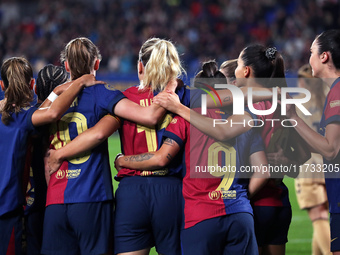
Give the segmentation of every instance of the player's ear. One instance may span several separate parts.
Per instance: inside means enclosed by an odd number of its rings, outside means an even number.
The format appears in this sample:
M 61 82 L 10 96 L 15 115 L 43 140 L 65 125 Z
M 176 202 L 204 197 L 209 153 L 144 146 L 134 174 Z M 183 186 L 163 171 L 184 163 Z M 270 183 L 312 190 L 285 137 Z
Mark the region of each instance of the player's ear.
M 34 88 L 35 80 L 36 79 L 32 78 L 30 84 L 30 89 L 33 90 Z M 36 92 L 35 90 L 34 92 Z
M 138 72 L 139 74 L 143 74 L 144 72 L 144 67 L 142 61 L 138 61 L 138 66 L 137 64 Z
M 321 55 L 321 62 L 324 63 L 325 63 L 330 59 L 329 52 L 323 52 Z
M 101 61 L 97 59 L 95 62 L 94 66 L 94 70 L 97 71 L 99 68 L 100 62 Z
M 68 61 L 65 61 L 64 64 L 65 68 L 67 72 L 70 72 Z
M 251 70 L 249 66 L 245 66 L 244 71 L 244 77 L 247 78 L 250 76 Z
M 0 80 L 0 83 L 2 91 L 5 91 L 5 87 L 3 82 L 4 81 Z

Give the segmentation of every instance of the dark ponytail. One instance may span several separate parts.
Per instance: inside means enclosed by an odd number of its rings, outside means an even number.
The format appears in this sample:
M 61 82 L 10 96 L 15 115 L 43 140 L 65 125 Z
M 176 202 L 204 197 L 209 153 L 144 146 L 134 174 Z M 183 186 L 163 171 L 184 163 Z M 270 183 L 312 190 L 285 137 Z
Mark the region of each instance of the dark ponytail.
M 316 41 L 318 46 L 318 53 L 319 55 L 323 53 L 324 52 L 330 52 L 334 65 L 337 70 L 340 70 L 340 30 L 332 29 L 334 30 L 329 30 L 325 31 L 316 37 Z
M 219 71 L 218 66 L 215 60 L 209 60 L 211 61 L 204 62 L 202 65 L 202 70 L 195 76 L 195 80 L 194 85 L 196 88 L 202 87 L 202 83 L 201 85 L 200 82 L 196 82 L 196 79 L 199 78 L 221 78 L 225 79 L 225 83 L 226 83 L 226 79 L 225 75 L 221 72 Z M 214 85 L 209 83 L 206 79 L 205 82 L 206 83 L 210 84 L 208 85 Z
M 225 78 L 224 74 L 219 71 L 217 63 L 215 60 L 210 60 L 208 61 L 203 63 L 202 66 L 202 71 L 201 71 L 197 74 L 195 78 Z
M 286 87 L 285 72 L 284 61 L 281 54 L 277 50 L 275 47 L 265 47 L 261 45 L 255 44 L 257 45 L 251 45 L 247 47 L 242 51 L 242 55 L 241 57 L 243 61 L 245 66 L 250 66 L 254 74 L 255 79 L 265 87 Z M 272 79 L 274 78 L 283 78 L 281 79 Z M 261 79 L 265 77 L 267 79 Z

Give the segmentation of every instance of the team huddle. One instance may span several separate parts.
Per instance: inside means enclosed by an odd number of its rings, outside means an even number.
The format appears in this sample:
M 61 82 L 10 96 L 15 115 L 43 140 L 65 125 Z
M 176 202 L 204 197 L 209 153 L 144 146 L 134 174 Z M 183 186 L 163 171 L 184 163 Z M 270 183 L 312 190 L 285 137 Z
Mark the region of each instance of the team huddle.
M 264 112 L 272 108 L 272 87 L 286 87 L 284 61 L 277 48 L 260 45 L 249 45 L 240 52 L 238 59 L 226 61 L 219 68 L 215 61 L 205 62 L 193 81 L 194 87 L 185 86 L 179 78 L 185 73 L 176 48 L 170 41 L 156 38 L 149 39 L 141 47 L 137 64 L 139 84 L 120 92 L 110 85 L 95 79 L 101 58 L 99 50 L 89 39 L 81 37 L 71 40 L 61 52 L 62 67 L 48 65 L 39 72 L 35 87 L 38 103 L 32 93 L 35 82 L 31 65 L 24 57 L 14 57 L 4 60 L 1 69 L 1 85 L 6 97 L 0 103 L 0 148 L 2 169 L 0 173 L 0 254 L 22 254 L 22 235 L 26 238 L 26 254 L 148 254 L 154 245 L 159 254 L 203 254 L 284 254 L 292 214 L 287 188 L 283 182 L 284 173 L 273 175 L 263 169 L 268 163 L 280 165 L 288 164 L 301 165 L 310 158 L 311 152 L 320 154 L 327 165 L 339 164 L 340 130 L 340 30 L 330 30 L 317 35 L 311 47 L 310 76 L 317 77 L 330 88 L 323 109 L 319 134 L 300 117 L 293 105 L 287 105 L 287 116 L 293 126 L 288 128 L 267 120 L 282 118 L 279 108 L 269 114 L 255 114 L 246 107 L 243 115 L 232 115 L 233 96 L 230 90 L 213 88 L 217 81 L 239 87 L 245 93 L 249 87 L 253 90 L 253 109 Z M 340 253 L 340 194 L 337 190 L 338 178 L 333 175 L 325 179 L 330 213 L 330 235 L 327 208 L 327 195 L 311 196 L 312 189 L 303 189 L 309 203 L 303 205 L 313 222 L 314 230 L 329 228 L 322 243 L 313 242 L 314 254 Z M 114 198 L 107 140 L 118 129 L 120 137 L 122 153 L 116 156 L 115 165 L 118 172 L 115 178 L 119 185 Z M 195 166 L 209 166 L 231 166 L 237 171 L 204 171 L 197 173 Z M 244 126 L 214 125 L 214 119 L 251 123 Z M 260 170 L 245 174 L 239 171 L 243 165 Z M 203 98 L 207 108 L 203 116 L 201 109 Z M 287 146 L 281 146 L 288 139 L 295 141 Z M 312 184 L 300 181 L 299 188 Z M 259 122 L 264 123 L 260 128 L 254 128 Z M 216 108 L 216 101 L 220 101 L 220 107 Z M 315 211 L 321 205 L 324 210 Z M 303 71 L 300 77 L 307 77 Z

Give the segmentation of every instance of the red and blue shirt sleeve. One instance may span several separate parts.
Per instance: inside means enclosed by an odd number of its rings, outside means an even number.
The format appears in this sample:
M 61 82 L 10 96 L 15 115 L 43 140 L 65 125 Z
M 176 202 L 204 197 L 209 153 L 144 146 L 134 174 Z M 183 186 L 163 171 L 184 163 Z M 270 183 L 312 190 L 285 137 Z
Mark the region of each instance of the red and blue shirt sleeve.
M 331 123 L 338 122 L 340 122 L 340 79 L 333 87 L 329 93 L 328 92 L 327 102 L 325 106 L 324 112 L 325 122 L 325 126 L 326 126 Z
M 182 148 L 185 143 L 187 139 L 187 133 L 189 130 L 189 123 L 182 118 L 178 116 L 175 116 L 165 131 L 163 135 L 163 137 L 165 137 L 169 138 L 173 140 Z

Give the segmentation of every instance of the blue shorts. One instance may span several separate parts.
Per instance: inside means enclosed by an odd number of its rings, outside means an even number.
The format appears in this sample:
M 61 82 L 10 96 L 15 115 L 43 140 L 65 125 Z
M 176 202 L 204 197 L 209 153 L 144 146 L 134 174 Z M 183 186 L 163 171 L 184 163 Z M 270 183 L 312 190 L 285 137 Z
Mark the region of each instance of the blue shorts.
M 258 250 L 254 230 L 254 225 L 253 216 L 248 213 L 236 213 L 234 214 L 208 219 L 201 222 L 192 227 L 185 229 L 181 231 L 181 235 L 182 255 L 203 255 L 212 254 L 216 255 L 229 254 L 236 254 L 240 255 L 244 254 L 251 255 L 258 255 Z
M 22 255 L 22 219 L 23 213 L 22 208 L 13 211 L 8 213 L 4 215 L 0 216 L 0 254 L 9 254 Z
M 331 252 L 340 251 L 340 213 L 331 213 L 330 216 L 330 222 L 331 240 Z
M 285 207 L 263 206 L 253 206 L 254 217 L 255 227 L 255 232 L 257 240 L 258 246 L 261 247 L 267 245 L 280 245 L 284 244 L 288 242 L 288 232 L 291 221 L 292 216 L 292 212 L 291 207 Z
M 43 227 L 44 215 L 45 209 L 44 208 L 40 210 L 31 211 L 26 215 L 25 216 L 25 222 L 26 246 L 26 250 L 27 250 L 26 254 L 29 255 L 40 254 L 42 243 L 43 231 Z
M 65 255 L 72 254 L 107 254 L 110 250 L 109 244 L 112 237 L 112 232 L 113 210 L 112 201 L 104 201 L 106 202 L 89 203 L 61 204 L 49 205 L 45 211 L 42 252 L 44 254 L 61 254 Z
M 114 246 L 115 254 L 126 252 L 137 251 L 155 246 L 158 253 L 170 255 L 175 255 L 180 254 L 180 231 L 182 219 L 182 181 L 175 177 L 144 177 L 135 176 L 131 177 L 126 177 L 122 179 L 116 192 L 116 205 L 114 231 Z

